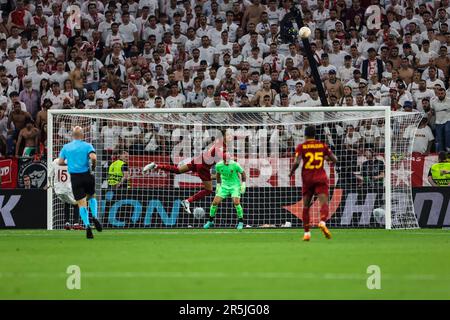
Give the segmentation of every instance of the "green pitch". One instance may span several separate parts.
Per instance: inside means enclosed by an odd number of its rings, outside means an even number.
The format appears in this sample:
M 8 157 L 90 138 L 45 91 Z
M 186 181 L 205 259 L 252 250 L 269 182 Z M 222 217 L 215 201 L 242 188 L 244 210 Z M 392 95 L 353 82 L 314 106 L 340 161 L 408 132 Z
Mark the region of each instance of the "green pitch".
M 327 241 L 316 229 L 312 231 L 312 241 L 308 243 L 301 242 L 302 230 L 245 230 L 241 232 L 234 230 L 190 230 L 105 230 L 102 234 L 96 233 L 94 241 L 85 239 L 85 233 L 81 231 L 22 231 L 7 230 L 0 231 L 0 299 L 227 299 L 450 299 L 450 231 L 425 229 L 408 231 L 364 230 L 332 230 L 334 239 Z M 78 265 L 81 271 L 81 290 L 68 290 L 66 284 L 68 275 L 66 271 L 69 265 Z M 379 265 L 381 273 L 381 290 L 368 290 L 367 285 L 367 268 L 371 265 Z

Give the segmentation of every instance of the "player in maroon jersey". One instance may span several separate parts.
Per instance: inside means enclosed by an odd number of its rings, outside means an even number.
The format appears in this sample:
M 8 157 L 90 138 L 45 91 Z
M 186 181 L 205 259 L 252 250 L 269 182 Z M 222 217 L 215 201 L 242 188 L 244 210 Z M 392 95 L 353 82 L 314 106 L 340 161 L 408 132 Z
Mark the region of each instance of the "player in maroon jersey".
M 223 159 L 225 148 L 225 143 L 223 137 L 225 130 L 221 130 L 221 136 L 216 138 L 213 145 L 207 150 L 200 155 L 192 159 L 186 164 L 179 165 L 179 166 L 167 164 L 156 164 L 154 161 L 142 168 L 144 173 L 148 171 L 157 169 L 178 174 L 189 172 L 196 172 L 203 183 L 203 189 L 198 192 L 187 199 L 183 200 L 181 204 L 184 210 L 190 214 L 190 203 L 197 201 L 209 195 L 213 192 L 211 169 L 215 164 Z
M 294 176 L 295 170 L 299 167 L 301 159 L 303 160 L 302 171 L 302 194 L 304 206 L 303 209 L 304 241 L 309 241 L 311 236 L 309 222 L 310 218 L 309 211 L 312 204 L 313 195 L 317 195 L 320 205 L 320 220 L 319 227 L 327 239 L 331 239 L 331 234 L 326 226 L 326 222 L 329 212 L 328 202 L 329 188 L 328 178 L 324 168 L 324 160 L 330 161 L 336 163 L 337 159 L 328 146 L 324 143 L 315 139 L 315 126 L 308 126 L 305 130 L 305 135 L 306 141 L 296 147 L 294 164 L 290 172 L 290 176 Z

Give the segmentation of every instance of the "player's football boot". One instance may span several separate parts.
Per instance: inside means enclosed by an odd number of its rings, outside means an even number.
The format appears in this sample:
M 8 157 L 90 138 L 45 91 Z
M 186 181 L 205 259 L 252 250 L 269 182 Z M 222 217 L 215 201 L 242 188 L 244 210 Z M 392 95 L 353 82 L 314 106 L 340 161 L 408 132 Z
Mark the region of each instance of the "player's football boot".
M 244 226 L 243 222 L 239 222 L 237 226 L 237 228 L 238 230 L 242 230 Z
M 66 222 L 64 229 L 67 230 L 71 230 L 71 228 L 70 223 Z
M 94 218 L 93 220 L 95 227 L 98 232 L 102 232 L 103 229 L 101 224 L 98 220 Z
M 145 172 L 153 170 L 157 168 L 157 164 L 155 162 L 151 162 L 151 163 L 146 165 L 143 169 L 144 174 Z
M 83 228 L 80 224 L 76 223 L 73 225 L 73 230 L 83 230 Z
M 89 226 L 86 230 L 86 237 L 89 239 L 93 239 L 94 237 L 92 231 L 92 230 Z
M 327 239 L 331 239 L 331 233 L 327 227 L 326 227 L 325 223 L 321 222 L 318 226 L 321 230 L 324 235 Z
M 181 204 L 183 208 L 187 213 L 191 214 L 190 205 L 189 201 L 185 200 L 184 199 L 181 203 Z
M 303 241 L 310 241 L 311 237 L 310 233 L 308 232 L 309 233 L 305 233 L 303 237 Z
M 206 229 L 208 229 L 214 226 L 214 222 L 212 221 L 208 221 L 204 226 L 203 228 Z

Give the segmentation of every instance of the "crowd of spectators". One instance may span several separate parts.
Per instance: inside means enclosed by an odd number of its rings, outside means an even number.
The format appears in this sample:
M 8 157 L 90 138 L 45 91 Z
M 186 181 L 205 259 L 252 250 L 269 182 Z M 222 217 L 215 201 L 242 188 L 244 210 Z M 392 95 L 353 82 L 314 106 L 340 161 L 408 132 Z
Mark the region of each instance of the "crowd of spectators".
M 296 34 L 299 28 L 296 22 L 284 19 L 294 6 L 301 12 L 304 22 L 312 31 L 311 46 L 330 106 L 389 105 L 394 110 L 408 111 L 417 110 L 426 114 L 417 133 L 414 151 L 424 153 L 450 149 L 450 99 L 448 93 L 450 70 L 450 10 L 449 1 L 407 0 L 176 0 L 0 0 L 0 153 L 4 156 L 30 156 L 45 152 L 48 109 L 103 109 L 130 108 L 252 107 L 287 106 L 320 106 L 321 102 L 301 41 L 286 41 L 283 26 L 290 25 L 289 33 Z M 104 122 L 98 129 L 106 150 L 121 146 L 130 148 L 142 140 L 138 148 L 151 152 L 156 150 L 169 129 L 148 124 L 131 124 L 118 127 L 112 122 Z M 350 150 L 362 144 L 380 148 L 382 141 L 378 122 L 367 121 L 356 125 L 344 125 L 341 139 Z M 70 124 L 58 123 L 58 135 L 62 142 L 70 137 Z M 412 132 L 405 132 L 405 139 L 411 138 Z

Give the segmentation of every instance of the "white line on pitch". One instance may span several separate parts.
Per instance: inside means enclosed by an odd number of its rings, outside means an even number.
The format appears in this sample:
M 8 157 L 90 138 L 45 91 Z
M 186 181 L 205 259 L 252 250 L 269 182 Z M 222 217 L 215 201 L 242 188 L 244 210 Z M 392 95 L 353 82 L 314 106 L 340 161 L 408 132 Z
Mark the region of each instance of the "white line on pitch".
M 115 278 L 119 279 L 124 278 L 233 278 L 237 277 L 242 278 L 281 279 L 310 279 L 333 280 L 367 280 L 367 274 L 321 273 L 271 272 L 182 272 L 83 272 L 81 277 L 92 278 Z M 67 274 L 58 272 L 54 273 L 44 272 L 5 272 L 0 274 L 0 278 L 13 278 L 17 277 L 36 278 L 66 278 Z M 444 278 L 440 276 L 431 274 L 415 274 L 399 276 L 395 275 L 383 274 L 383 279 L 407 281 L 435 281 L 450 280 L 450 278 Z

